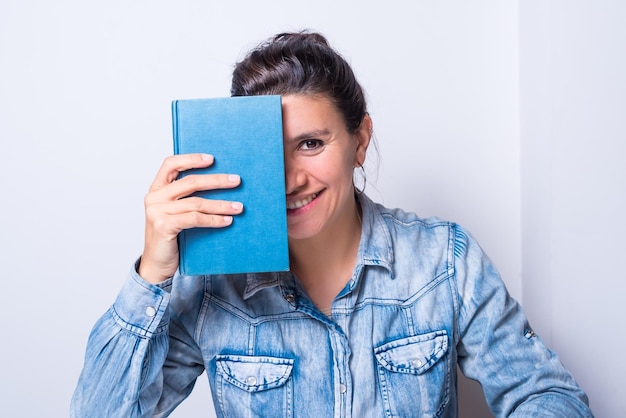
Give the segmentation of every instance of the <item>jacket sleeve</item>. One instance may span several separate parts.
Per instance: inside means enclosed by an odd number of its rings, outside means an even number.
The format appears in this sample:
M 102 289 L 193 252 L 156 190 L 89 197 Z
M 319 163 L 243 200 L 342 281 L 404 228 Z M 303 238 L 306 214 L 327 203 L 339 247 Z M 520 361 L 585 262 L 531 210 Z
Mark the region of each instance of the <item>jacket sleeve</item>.
M 198 358 L 197 351 L 183 330 L 171 325 L 170 305 L 172 280 L 158 286 L 147 283 L 133 269 L 115 302 L 97 322 L 92 330 L 88 340 L 83 368 L 71 402 L 71 417 L 150 417 L 168 413 L 190 393 L 196 378 L 203 370 L 202 363 L 189 360 Z M 187 367 L 180 369 L 175 365 L 176 361 L 169 360 L 169 370 L 179 369 L 174 381 L 168 381 L 168 367 L 163 367 L 169 357 L 183 359 Z M 188 357 L 184 350 L 194 351 Z M 174 328 L 176 336 L 172 338 L 170 334 Z
M 468 377 L 480 382 L 489 406 L 496 417 L 592 417 L 587 397 L 568 371 L 564 367 L 555 353 L 548 349 L 531 328 L 520 305 L 511 298 L 494 266 L 473 238 L 456 225 L 454 231 L 454 265 L 459 305 L 459 329 L 458 360 L 461 371 Z

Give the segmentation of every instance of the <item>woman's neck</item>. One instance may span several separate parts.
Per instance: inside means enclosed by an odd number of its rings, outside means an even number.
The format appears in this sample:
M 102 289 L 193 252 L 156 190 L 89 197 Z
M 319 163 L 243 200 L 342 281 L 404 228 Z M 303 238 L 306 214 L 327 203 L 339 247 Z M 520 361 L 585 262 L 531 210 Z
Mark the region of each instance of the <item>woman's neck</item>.
M 361 233 L 361 223 L 360 208 L 358 202 L 354 200 L 354 211 L 348 212 L 348 216 L 334 225 L 326 228 L 314 237 L 302 240 L 290 240 L 289 244 L 290 250 L 291 270 L 298 278 L 310 297 L 320 310 L 327 310 L 337 295 L 345 286 L 350 279 L 356 263 Z

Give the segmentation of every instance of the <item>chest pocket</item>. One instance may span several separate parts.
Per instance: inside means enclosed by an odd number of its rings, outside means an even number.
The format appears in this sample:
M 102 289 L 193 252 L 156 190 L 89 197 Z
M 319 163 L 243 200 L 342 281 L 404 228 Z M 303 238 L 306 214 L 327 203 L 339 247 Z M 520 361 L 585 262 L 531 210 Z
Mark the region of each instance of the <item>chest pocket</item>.
M 224 417 L 241 417 L 256 416 L 293 417 L 292 405 L 293 387 L 291 378 L 294 361 L 293 359 L 259 356 L 220 355 L 216 357 L 216 395 L 218 402 L 217 406 Z
M 450 383 L 450 362 L 447 357 L 449 340 L 446 330 L 442 330 L 404 338 L 386 343 L 375 348 L 374 352 L 378 365 L 378 378 L 388 417 L 404 417 L 408 416 L 437 417 L 441 415 L 449 399 Z

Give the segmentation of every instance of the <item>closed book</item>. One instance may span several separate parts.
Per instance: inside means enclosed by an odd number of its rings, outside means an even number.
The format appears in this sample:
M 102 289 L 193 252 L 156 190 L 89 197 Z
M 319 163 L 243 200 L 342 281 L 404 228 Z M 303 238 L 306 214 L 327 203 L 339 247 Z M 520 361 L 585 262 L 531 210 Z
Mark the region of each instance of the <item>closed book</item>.
M 174 154 L 205 153 L 214 155 L 214 164 L 208 168 L 185 171 L 181 176 L 197 173 L 239 174 L 242 183 L 234 189 L 221 189 L 197 192 L 198 196 L 210 199 L 242 202 L 244 206 L 243 214 L 233 216 L 233 224 L 224 228 L 192 228 L 181 231 L 178 238 L 180 258 L 179 270 L 182 275 L 195 275 L 285 271 L 289 269 L 282 125 L 282 111 L 280 95 L 255 96 L 178 100 L 172 102 Z

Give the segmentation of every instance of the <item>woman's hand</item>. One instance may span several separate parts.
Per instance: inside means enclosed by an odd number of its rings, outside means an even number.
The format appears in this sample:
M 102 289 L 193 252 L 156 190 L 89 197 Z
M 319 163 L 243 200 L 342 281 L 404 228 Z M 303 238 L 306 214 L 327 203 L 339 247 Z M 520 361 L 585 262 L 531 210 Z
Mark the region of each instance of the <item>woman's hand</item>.
M 172 276 L 178 268 L 179 259 L 177 236 L 181 230 L 196 227 L 222 228 L 232 224 L 232 216 L 242 212 L 243 205 L 238 202 L 212 200 L 189 195 L 197 191 L 234 188 L 240 184 L 239 175 L 229 174 L 191 174 L 179 179 L 179 173 L 194 168 L 204 168 L 213 164 L 213 156 L 206 154 L 186 154 L 172 156 L 165 159 L 144 199 L 146 220 L 144 249 L 138 272 L 141 277 L 150 283 L 159 283 Z

